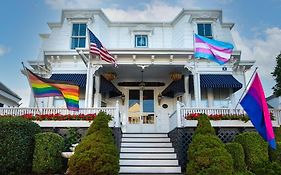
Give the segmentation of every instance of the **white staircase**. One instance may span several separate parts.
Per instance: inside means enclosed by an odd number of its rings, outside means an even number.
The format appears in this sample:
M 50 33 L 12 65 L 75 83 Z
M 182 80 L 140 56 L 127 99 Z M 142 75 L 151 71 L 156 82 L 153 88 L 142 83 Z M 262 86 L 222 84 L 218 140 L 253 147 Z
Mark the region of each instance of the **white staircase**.
M 181 174 L 181 168 L 179 165 L 176 154 L 173 147 L 167 134 L 158 134 L 160 133 L 152 134 L 126 133 L 122 135 L 120 155 L 120 174 L 166 174 L 164 175 L 171 174 Z

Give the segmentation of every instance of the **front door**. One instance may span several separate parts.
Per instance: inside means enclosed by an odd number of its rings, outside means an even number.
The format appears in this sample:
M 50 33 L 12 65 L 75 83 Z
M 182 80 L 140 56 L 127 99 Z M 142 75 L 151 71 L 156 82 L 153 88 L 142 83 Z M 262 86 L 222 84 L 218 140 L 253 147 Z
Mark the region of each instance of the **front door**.
M 151 133 L 156 132 L 156 124 L 155 109 L 154 90 L 141 90 L 131 89 L 129 90 L 128 109 L 128 119 L 127 123 L 126 132 L 133 132 L 137 133 L 141 132 L 145 133 Z

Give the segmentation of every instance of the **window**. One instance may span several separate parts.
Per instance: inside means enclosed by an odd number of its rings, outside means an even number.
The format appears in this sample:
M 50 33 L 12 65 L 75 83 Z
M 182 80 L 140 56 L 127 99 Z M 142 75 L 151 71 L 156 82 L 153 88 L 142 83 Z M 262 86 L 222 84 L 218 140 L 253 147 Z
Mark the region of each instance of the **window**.
M 71 49 L 74 49 L 79 47 L 80 48 L 85 48 L 86 38 L 86 24 L 82 24 L 82 23 L 80 24 L 76 23 L 78 24 L 73 24 L 72 30 L 71 43 Z
M 212 29 L 211 24 L 197 24 L 198 31 L 198 35 L 204 36 L 208 38 L 213 38 L 212 33 Z
M 230 101 L 229 94 L 230 96 L 229 91 L 229 89 L 225 88 L 221 88 L 223 89 L 213 89 L 214 99 L 214 107 L 224 108 L 228 108 L 229 106 Z
M 0 103 L 0 107 L 4 107 L 4 104 Z
M 135 47 L 148 47 L 148 36 L 146 35 L 135 35 Z

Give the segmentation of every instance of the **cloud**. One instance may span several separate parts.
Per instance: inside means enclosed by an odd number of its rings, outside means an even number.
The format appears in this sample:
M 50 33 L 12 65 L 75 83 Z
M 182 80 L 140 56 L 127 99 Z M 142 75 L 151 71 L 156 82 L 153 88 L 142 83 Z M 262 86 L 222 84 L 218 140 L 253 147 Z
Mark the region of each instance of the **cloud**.
M 9 52 L 10 49 L 2 45 L 0 45 L 0 57 L 4 55 L 8 52 Z
M 108 0 L 45 0 L 45 3 L 51 7 L 51 8 L 56 9 L 62 9 L 66 8 L 68 9 L 77 8 L 75 9 L 84 8 L 97 8 L 95 7 L 101 5 L 101 3 L 104 3 Z
M 281 32 L 281 28 L 275 27 L 271 27 L 273 28 L 268 28 L 261 32 L 264 37 L 255 38 L 253 39 L 249 39 L 241 37 L 237 31 L 233 31 L 232 33 L 233 37 L 238 49 L 242 50 L 241 60 L 254 60 L 256 61 L 255 66 L 259 67 L 258 68 L 258 71 L 261 76 L 262 81 L 267 95 L 270 95 L 272 92 L 272 88 L 275 84 L 275 82 L 271 74 L 273 71 L 276 65 L 276 58 L 279 53 L 280 53 L 281 49 L 280 50 Z

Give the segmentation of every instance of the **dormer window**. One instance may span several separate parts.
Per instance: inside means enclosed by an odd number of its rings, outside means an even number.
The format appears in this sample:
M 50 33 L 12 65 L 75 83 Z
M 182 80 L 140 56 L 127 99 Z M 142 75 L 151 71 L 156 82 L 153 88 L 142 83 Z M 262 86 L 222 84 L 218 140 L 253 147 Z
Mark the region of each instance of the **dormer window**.
M 212 27 L 210 23 L 199 23 L 201 24 L 197 24 L 198 34 L 199 35 L 209 38 L 213 38 L 212 31 Z
M 148 47 L 148 35 L 135 35 L 135 47 Z
M 72 28 L 71 45 L 71 49 L 80 48 L 85 48 L 86 42 L 86 24 L 84 23 L 77 23 L 73 24 Z

